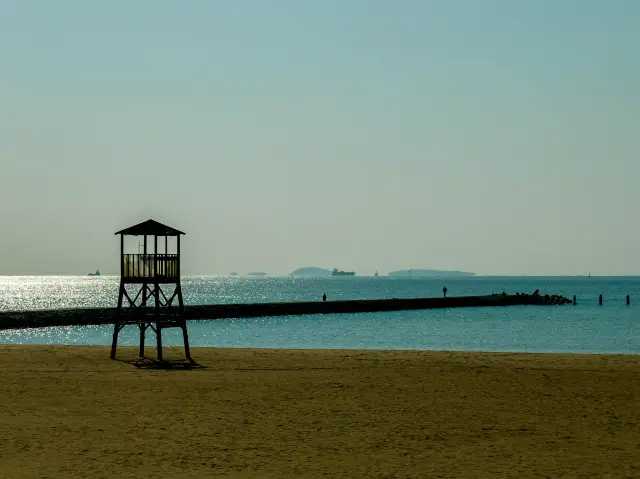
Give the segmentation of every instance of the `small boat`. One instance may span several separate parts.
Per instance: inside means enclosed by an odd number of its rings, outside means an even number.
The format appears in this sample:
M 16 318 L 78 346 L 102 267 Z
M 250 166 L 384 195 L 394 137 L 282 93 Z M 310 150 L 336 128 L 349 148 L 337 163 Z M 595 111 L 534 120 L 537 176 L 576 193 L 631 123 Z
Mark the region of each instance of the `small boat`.
M 97 271 L 94 273 L 89 273 L 88 276 L 100 276 L 100 274 L 99 270 L 95 270 Z
M 378 273 L 377 269 L 374 275 L 375 277 L 379 276 Z

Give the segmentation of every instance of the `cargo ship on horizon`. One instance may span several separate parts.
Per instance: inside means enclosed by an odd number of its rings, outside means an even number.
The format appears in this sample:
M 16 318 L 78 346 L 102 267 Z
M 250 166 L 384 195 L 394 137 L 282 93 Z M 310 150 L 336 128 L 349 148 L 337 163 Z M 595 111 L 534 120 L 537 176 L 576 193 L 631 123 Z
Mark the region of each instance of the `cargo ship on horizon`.
M 336 268 L 335 267 L 331 274 L 333 276 L 355 276 L 355 272 L 351 272 L 339 270 Z

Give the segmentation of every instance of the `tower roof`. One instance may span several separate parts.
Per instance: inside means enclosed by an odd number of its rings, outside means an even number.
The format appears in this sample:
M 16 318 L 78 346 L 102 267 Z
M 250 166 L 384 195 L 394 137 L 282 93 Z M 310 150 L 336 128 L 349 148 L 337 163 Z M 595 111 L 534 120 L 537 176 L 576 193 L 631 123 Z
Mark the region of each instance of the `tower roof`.
M 167 226 L 152 219 L 148 220 L 125 229 L 119 231 L 115 233 L 116 235 L 141 236 L 175 236 L 184 235 L 187 234 L 174 228 Z

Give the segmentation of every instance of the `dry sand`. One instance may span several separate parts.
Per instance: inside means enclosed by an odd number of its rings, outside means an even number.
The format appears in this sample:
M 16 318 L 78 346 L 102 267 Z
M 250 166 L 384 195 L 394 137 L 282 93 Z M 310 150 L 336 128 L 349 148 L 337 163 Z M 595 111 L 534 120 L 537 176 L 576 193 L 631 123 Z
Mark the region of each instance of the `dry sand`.
M 501 354 L 481 353 L 281 350 L 193 348 L 194 358 L 206 368 L 189 370 L 141 369 L 128 362 L 109 361 L 107 347 L 0 346 L 0 478 L 104 478 L 313 477 L 640 477 L 640 356 Z M 119 348 L 120 358 L 131 360 L 136 356 L 133 349 Z M 168 357 L 177 357 L 181 350 L 169 350 Z

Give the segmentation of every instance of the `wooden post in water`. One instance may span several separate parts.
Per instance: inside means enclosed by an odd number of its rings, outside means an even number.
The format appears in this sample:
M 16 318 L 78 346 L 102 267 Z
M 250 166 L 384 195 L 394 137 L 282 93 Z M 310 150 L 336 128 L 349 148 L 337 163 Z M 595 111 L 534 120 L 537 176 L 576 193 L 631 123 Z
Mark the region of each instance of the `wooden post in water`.
M 603 303 L 603 298 L 601 293 L 599 296 L 599 305 L 602 305 Z
M 576 305 L 577 303 L 576 299 L 576 295 L 573 295 L 573 305 Z
M 628 294 L 626 297 L 626 304 L 629 305 L 630 303 L 630 297 Z

